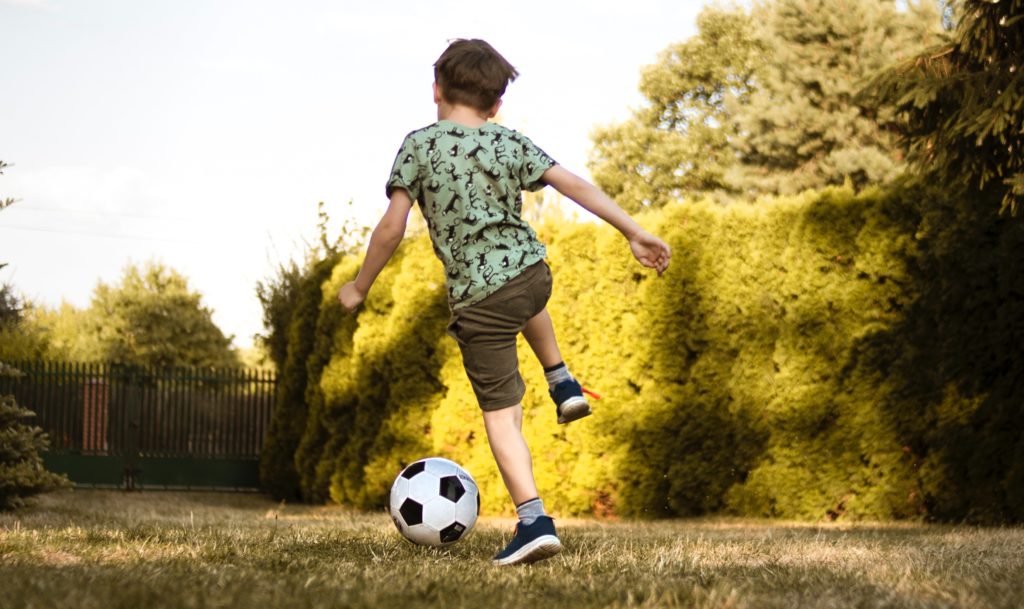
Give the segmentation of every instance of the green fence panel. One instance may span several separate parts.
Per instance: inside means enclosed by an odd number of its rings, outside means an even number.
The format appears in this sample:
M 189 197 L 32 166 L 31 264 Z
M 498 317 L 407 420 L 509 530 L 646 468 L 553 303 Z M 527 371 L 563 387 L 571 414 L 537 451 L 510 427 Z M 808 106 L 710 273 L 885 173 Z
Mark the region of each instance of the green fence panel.
M 268 428 L 277 385 L 276 374 L 263 370 L 195 368 L 157 368 L 44 361 L 10 363 L 25 374 L 18 378 L 0 378 L 0 394 L 14 394 L 19 403 L 37 413 L 35 423 L 51 436 L 51 449 L 43 458 L 49 469 L 64 473 L 77 485 L 97 486 L 254 489 L 259 487 L 258 472 L 259 455 Z

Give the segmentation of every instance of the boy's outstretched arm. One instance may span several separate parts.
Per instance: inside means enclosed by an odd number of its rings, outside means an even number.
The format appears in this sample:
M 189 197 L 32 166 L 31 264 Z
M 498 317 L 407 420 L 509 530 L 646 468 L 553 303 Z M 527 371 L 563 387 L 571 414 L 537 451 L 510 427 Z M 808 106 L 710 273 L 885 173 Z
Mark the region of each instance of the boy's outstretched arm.
M 413 204 L 406 190 L 395 189 L 392 193 L 388 208 L 372 233 L 364 261 L 355 280 L 342 286 L 338 294 L 339 300 L 346 310 L 353 312 L 365 300 L 366 296 L 377 276 L 391 258 L 404 236 L 409 212 Z
M 656 269 L 660 276 L 667 268 L 672 255 L 668 245 L 658 238 L 646 231 L 612 200 L 594 185 L 570 172 L 558 164 L 543 172 L 542 181 L 619 230 L 628 239 L 633 254 L 640 263 L 647 267 Z

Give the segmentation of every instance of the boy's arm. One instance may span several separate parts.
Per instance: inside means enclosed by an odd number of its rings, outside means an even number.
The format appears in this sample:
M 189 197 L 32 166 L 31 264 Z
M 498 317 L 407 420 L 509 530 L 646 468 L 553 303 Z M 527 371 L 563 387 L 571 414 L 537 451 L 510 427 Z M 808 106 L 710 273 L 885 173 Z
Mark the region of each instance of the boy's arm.
M 542 174 L 542 181 L 619 230 L 628 239 L 633 254 L 642 265 L 656 269 L 660 276 L 667 268 L 671 257 L 671 250 L 666 243 L 646 231 L 602 191 L 592 184 L 558 165 L 554 165 Z
M 377 276 L 391 258 L 404 236 L 408 215 L 413 204 L 406 190 L 397 187 L 392 193 L 388 208 L 372 233 L 364 261 L 355 280 L 342 286 L 338 294 L 339 302 L 351 313 L 365 300 L 366 296 Z

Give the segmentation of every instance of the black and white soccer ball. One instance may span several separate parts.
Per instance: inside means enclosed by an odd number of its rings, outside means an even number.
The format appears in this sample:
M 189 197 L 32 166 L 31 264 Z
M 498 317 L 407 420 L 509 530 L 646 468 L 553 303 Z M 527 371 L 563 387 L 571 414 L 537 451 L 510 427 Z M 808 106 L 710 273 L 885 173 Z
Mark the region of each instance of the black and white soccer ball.
M 479 514 L 480 501 L 478 487 L 470 474 L 457 464 L 447 459 L 432 457 L 417 461 L 407 466 L 396 479 L 391 488 L 389 506 L 391 515 L 400 533 L 409 540 L 419 545 L 441 546 L 453 543 L 465 537 L 473 527 Z

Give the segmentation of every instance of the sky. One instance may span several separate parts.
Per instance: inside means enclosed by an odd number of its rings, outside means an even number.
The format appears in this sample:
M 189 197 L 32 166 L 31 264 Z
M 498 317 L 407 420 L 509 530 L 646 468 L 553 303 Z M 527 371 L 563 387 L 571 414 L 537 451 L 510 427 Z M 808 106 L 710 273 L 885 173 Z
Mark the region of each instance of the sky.
M 317 203 L 323 201 L 335 227 L 349 214 L 371 226 L 386 206 L 384 183 L 404 134 L 437 120 L 431 90 L 433 63 L 452 38 L 483 38 L 497 48 L 522 74 L 506 91 L 501 122 L 526 134 L 565 167 L 585 177 L 593 127 L 625 120 L 644 101 L 637 88 L 641 71 L 667 46 L 692 36 L 703 1 L 672 0 L 475 2 L 451 0 L 385 2 L 222 0 L 0 0 L 0 57 L 4 58 L 0 112 L 0 158 L 11 165 L 0 178 L 0 197 L 19 200 L 0 215 L 0 279 L 37 304 L 56 308 L 63 301 L 86 308 L 97 282 L 117 283 L 127 265 L 157 261 L 182 273 L 212 311 L 214 322 L 242 348 L 264 329 L 255 287 L 284 262 L 299 258 L 316 233 Z

